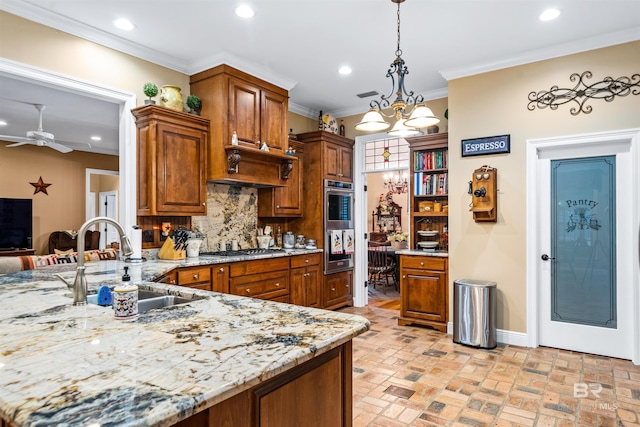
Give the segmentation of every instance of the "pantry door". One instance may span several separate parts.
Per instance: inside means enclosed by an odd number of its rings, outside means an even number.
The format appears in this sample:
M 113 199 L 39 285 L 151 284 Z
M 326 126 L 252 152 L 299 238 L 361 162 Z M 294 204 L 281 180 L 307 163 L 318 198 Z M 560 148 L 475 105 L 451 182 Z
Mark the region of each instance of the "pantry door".
M 633 183 L 630 143 L 601 143 L 576 147 L 557 147 L 539 152 L 538 159 L 538 218 L 540 222 L 538 265 L 539 296 L 538 315 L 540 345 L 632 360 L 634 343 L 633 310 L 633 266 L 634 241 L 637 246 L 638 231 L 634 226 L 631 204 L 634 199 L 633 191 L 638 191 L 637 183 Z

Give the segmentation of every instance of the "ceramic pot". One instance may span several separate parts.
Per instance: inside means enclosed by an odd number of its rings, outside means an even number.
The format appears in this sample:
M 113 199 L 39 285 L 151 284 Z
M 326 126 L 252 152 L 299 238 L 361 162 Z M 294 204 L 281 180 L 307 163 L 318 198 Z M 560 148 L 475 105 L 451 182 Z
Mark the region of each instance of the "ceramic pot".
M 137 286 L 116 286 L 112 294 L 114 313 L 114 317 L 117 319 L 126 319 L 134 317 L 138 315 L 138 290 Z
M 184 108 L 183 103 L 183 99 L 181 94 L 181 90 L 178 86 L 166 85 L 162 87 L 160 93 L 160 105 L 174 110 L 182 112 Z
M 198 257 L 199 255 L 200 248 L 203 241 L 202 239 L 198 238 L 189 238 L 186 243 L 187 245 L 187 257 Z

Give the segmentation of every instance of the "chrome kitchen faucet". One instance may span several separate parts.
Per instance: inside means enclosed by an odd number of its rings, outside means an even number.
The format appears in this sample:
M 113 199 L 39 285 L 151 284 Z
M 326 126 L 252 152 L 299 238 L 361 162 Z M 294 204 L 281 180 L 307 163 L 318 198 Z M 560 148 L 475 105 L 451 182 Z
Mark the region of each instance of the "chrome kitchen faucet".
M 124 256 L 132 254 L 133 252 L 130 241 L 121 225 L 113 219 L 106 217 L 96 217 L 84 223 L 79 230 L 77 237 L 77 270 L 75 279 L 73 285 L 59 275 L 55 275 L 64 282 L 73 293 L 74 298 L 73 305 L 83 305 L 87 304 L 87 296 L 88 286 L 85 275 L 84 257 L 85 245 L 85 234 L 89 227 L 100 222 L 105 222 L 114 226 L 117 230 L 120 236 L 121 245 L 120 248 Z

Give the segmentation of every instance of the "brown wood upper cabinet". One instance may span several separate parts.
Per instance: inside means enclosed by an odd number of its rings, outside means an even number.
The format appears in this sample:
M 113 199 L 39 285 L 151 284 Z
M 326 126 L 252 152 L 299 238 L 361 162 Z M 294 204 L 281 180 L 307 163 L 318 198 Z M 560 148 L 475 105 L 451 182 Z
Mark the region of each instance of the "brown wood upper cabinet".
M 311 165 L 315 164 L 322 165 L 321 170 L 323 179 L 328 179 L 348 182 L 352 182 L 353 178 L 353 140 L 325 131 L 315 131 L 297 135 L 298 140 L 304 143 L 305 147 L 305 157 L 307 164 Z
M 206 169 L 209 120 L 194 115 L 176 111 L 156 105 L 147 105 L 133 109 L 132 113 L 136 119 L 137 133 L 137 212 L 138 216 L 155 216 L 162 215 L 181 216 L 206 215 Z
M 207 180 L 219 182 L 235 182 L 254 185 L 282 186 L 281 173 L 282 162 L 286 160 L 285 155 L 288 131 L 288 91 L 226 65 L 221 65 L 191 76 L 190 81 L 190 92 L 200 97 L 202 101 L 201 115 L 211 120 Z M 240 160 L 237 168 L 230 167 L 229 158 L 230 154 L 240 155 Z M 239 148 L 235 153 L 231 141 L 234 130 L 237 134 Z M 260 151 L 259 143 L 266 142 L 269 148 L 269 152 Z
M 293 163 L 293 167 L 284 186 L 271 188 L 262 188 L 258 190 L 258 217 L 299 217 L 303 215 L 302 201 L 304 164 L 303 155 L 303 146 L 300 142 L 289 141 L 290 145 L 296 149 L 296 156 L 292 157 Z

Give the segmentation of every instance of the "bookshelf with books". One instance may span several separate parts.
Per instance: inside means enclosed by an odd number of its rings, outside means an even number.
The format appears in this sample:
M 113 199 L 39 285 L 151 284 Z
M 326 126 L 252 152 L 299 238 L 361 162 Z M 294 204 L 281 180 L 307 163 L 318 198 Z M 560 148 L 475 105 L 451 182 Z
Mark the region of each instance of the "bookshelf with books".
M 437 134 L 430 134 L 408 138 L 410 150 L 410 158 L 411 224 L 412 233 L 411 247 L 417 250 L 434 251 L 446 251 L 448 244 L 447 238 L 448 220 L 448 133 L 439 133 Z

